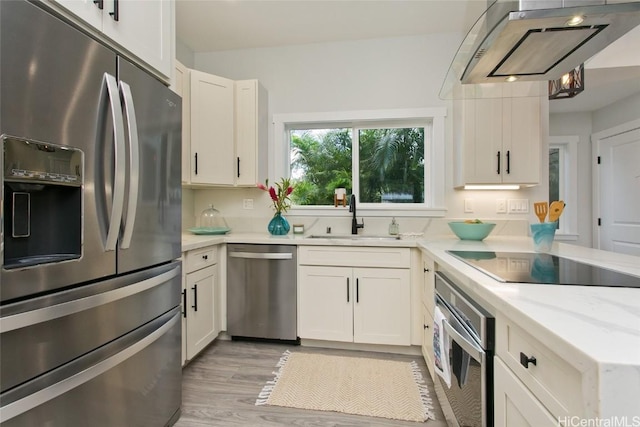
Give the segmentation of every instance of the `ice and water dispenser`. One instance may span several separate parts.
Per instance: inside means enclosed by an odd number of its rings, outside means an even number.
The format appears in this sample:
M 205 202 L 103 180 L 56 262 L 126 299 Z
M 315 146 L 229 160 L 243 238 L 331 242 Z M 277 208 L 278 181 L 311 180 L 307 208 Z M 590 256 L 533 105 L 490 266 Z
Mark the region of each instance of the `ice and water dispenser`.
M 4 201 L 2 206 L 4 250 L 3 269 L 21 268 L 42 264 L 80 258 L 82 241 L 82 208 L 83 152 L 74 148 L 7 136 L 2 136 L 3 162 L 3 181 Z

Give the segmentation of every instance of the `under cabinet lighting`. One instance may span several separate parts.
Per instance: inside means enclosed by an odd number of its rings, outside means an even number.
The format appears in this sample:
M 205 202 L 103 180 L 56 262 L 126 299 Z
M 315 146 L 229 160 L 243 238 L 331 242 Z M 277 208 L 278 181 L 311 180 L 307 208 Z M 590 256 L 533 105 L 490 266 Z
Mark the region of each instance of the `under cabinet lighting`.
M 463 190 L 516 190 L 520 189 L 520 185 L 465 185 Z
M 568 20 L 566 23 L 567 26 L 576 26 L 582 24 L 584 20 L 584 18 L 585 17 L 577 15 L 579 16 L 575 16 Z

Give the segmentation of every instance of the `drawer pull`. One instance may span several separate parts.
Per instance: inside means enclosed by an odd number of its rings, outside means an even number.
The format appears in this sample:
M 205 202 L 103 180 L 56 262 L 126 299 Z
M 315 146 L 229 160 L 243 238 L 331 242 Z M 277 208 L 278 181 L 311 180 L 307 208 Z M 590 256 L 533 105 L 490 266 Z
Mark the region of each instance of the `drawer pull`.
M 425 273 L 431 271 L 427 268 L 423 268 L 423 269 Z
M 425 330 L 429 328 L 429 325 L 423 324 L 423 329 Z
M 208 261 L 208 255 L 204 255 L 203 254 L 202 259 L 206 261 L 207 259 Z
M 520 353 L 520 362 L 522 366 L 528 369 L 529 362 L 530 363 L 534 365 L 537 365 L 537 361 L 535 357 L 529 357 L 525 354 L 521 352 Z

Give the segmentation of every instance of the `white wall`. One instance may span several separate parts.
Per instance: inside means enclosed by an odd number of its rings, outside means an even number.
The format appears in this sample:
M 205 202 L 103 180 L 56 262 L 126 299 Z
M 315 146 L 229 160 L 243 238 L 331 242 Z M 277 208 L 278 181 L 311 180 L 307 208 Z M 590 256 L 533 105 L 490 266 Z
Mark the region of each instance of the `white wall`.
M 640 80 L 634 88 L 630 88 L 630 92 L 636 93 L 615 103 L 594 112 L 593 117 L 592 133 L 597 133 L 640 118 Z
M 437 107 L 446 106 L 450 112 L 452 102 L 439 99 L 438 94 L 451 60 L 463 36 L 456 33 L 372 40 L 202 53 L 194 53 L 196 69 L 232 79 L 258 78 L 269 92 L 269 114 L 380 109 Z M 473 192 L 453 190 L 452 124 L 449 116 L 447 123 L 447 161 L 446 196 L 447 218 L 479 218 L 503 222 L 511 220 L 537 221 L 532 211 L 533 201 L 548 200 L 547 177 L 543 172 L 543 182 L 539 186 L 518 191 Z M 261 218 L 256 222 L 265 224 L 271 214 L 270 208 L 259 208 L 266 204 L 260 199 L 263 195 L 252 190 L 196 190 L 191 217 L 195 217 L 211 201 L 223 207 L 228 217 Z M 527 214 L 496 214 L 496 199 L 529 198 L 531 212 Z M 254 211 L 242 210 L 242 199 L 248 195 L 257 198 Z M 473 199 L 474 213 L 464 213 L 464 198 Z M 347 214 L 336 213 L 336 221 L 342 224 L 341 218 Z M 273 147 L 273 135 L 270 135 L 270 146 Z

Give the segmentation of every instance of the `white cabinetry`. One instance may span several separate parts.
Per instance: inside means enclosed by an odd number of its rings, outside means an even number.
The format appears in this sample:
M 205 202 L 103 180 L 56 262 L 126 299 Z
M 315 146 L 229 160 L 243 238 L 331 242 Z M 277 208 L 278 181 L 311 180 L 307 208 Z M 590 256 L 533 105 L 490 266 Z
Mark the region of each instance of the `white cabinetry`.
M 219 288 L 218 251 L 217 246 L 212 246 L 185 252 L 183 257 L 184 261 L 183 292 L 183 362 L 191 359 L 215 339 L 220 331 L 220 322 L 217 308 L 220 292 Z
M 190 124 L 191 128 L 190 151 L 190 176 L 192 184 L 207 184 L 230 185 L 234 184 L 234 93 L 234 84 L 232 80 L 190 69 L 190 96 L 191 110 Z
M 268 105 L 267 90 L 256 80 L 235 81 L 235 132 L 236 164 L 235 185 L 254 187 L 257 182 L 264 182 L 267 177 L 267 151 L 268 123 L 267 113 Z
M 254 187 L 257 182 L 263 182 L 268 176 L 267 166 L 268 162 L 267 150 L 268 142 L 267 93 L 257 80 L 235 81 L 195 70 L 185 69 L 189 77 L 183 87 L 183 164 L 182 183 L 197 186 L 239 186 Z M 176 73 L 184 73 L 180 68 L 176 66 Z M 176 76 L 175 85 L 180 77 Z
M 558 425 L 558 419 L 568 419 L 573 416 L 586 417 L 583 395 L 584 386 L 582 374 L 578 369 L 547 346 L 513 322 L 501 315 L 496 315 L 496 355 L 494 359 L 495 369 L 495 410 L 496 426 L 512 426 L 529 425 L 533 426 Z M 529 424 L 523 424 L 525 419 Z
M 498 357 L 494 357 L 494 427 L 558 427 L 558 420 L 551 415 Z
M 422 265 L 423 277 L 421 293 L 422 323 L 423 334 L 421 347 L 423 356 L 432 379 L 434 378 L 433 355 L 433 329 L 435 302 L 435 264 L 432 258 L 426 252 L 422 251 Z
M 454 101 L 454 141 L 457 152 L 457 168 L 455 185 L 459 187 L 468 184 L 519 184 L 530 185 L 539 183 L 542 139 L 546 135 L 544 97 L 530 96 L 528 97 L 468 99 Z
M 299 300 L 298 333 L 301 338 L 322 340 L 391 345 L 410 345 L 411 328 L 409 248 L 352 248 L 320 247 L 313 246 L 299 248 L 299 277 L 298 290 Z
M 60 6 L 66 12 L 70 12 L 74 18 L 78 18 L 88 26 L 125 49 L 157 71 L 167 81 L 172 69 L 171 44 L 173 37 L 173 0 L 153 1 L 127 0 L 101 0 L 97 1 L 87 0 L 55 0 L 54 3 Z
M 190 110 L 190 82 L 189 69 L 177 60 L 174 63 L 174 79 L 171 86 L 172 90 L 182 97 L 182 183 L 189 183 L 191 179 L 191 166 L 190 137 L 191 133 L 190 118 L 191 117 Z

